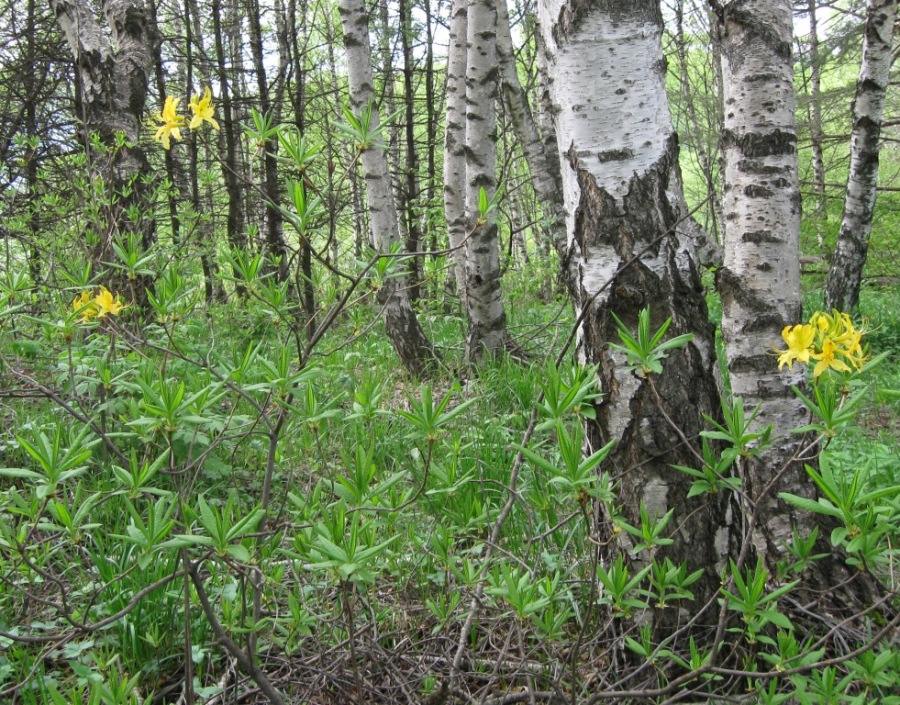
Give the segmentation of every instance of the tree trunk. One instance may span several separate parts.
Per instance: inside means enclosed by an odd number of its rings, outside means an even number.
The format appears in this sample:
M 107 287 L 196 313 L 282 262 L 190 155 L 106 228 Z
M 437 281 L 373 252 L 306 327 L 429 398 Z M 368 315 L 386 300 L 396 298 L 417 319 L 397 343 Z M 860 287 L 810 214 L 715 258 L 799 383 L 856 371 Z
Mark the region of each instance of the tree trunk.
M 499 230 L 493 218 L 482 219 L 479 215 L 479 195 L 482 188 L 490 200 L 496 195 L 496 152 L 497 130 L 495 105 L 498 75 L 496 49 L 497 12 L 493 0 L 472 0 L 469 4 L 467 18 L 466 117 L 466 206 L 468 237 L 466 241 L 466 294 L 469 331 L 466 343 L 466 358 L 471 364 L 482 362 L 485 352 L 496 352 L 505 348 L 509 342 L 502 296 L 499 254 Z
M 415 95 L 414 78 L 415 62 L 413 54 L 412 39 L 413 28 L 410 0 L 398 0 L 401 46 L 403 58 L 405 164 L 403 182 L 401 186 L 402 199 L 401 203 L 407 241 L 406 248 L 408 252 L 415 253 L 420 251 L 421 233 L 417 212 L 419 199 L 419 183 L 418 179 L 419 163 L 415 140 Z M 420 257 L 414 256 L 409 261 L 409 296 L 412 301 L 417 301 L 420 295 Z
M 423 234 L 429 241 L 422 246 L 434 252 L 438 249 L 437 233 L 438 229 L 433 221 L 439 211 L 435 201 L 435 193 L 438 182 L 438 176 L 436 172 L 438 143 L 437 137 L 441 112 L 436 104 L 435 85 L 433 19 L 430 0 L 424 0 L 423 6 L 426 34 L 424 82 L 426 119 L 426 163 L 424 205 L 421 216 Z
M 283 216 L 277 206 L 280 202 L 277 162 L 274 154 L 277 150 L 277 139 L 268 141 L 263 156 L 263 182 L 262 189 L 265 200 L 271 204 L 266 213 L 266 233 L 265 240 L 269 256 L 278 260 L 276 271 L 279 281 L 285 281 L 288 276 L 288 254 L 283 235 Z M 247 16 L 250 29 L 250 46 L 257 82 L 259 107 L 262 114 L 267 115 L 278 108 L 278 103 L 273 103 L 269 94 L 269 88 L 264 57 L 260 11 L 258 0 L 247 0 Z
M 382 306 L 386 331 L 404 366 L 415 375 L 424 375 L 436 361 L 436 353 L 422 330 L 406 293 L 404 278 L 384 280 L 378 294 Z M 339 7 L 344 37 L 351 102 L 357 114 L 366 109 L 371 110 L 371 124 L 373 130 L 378 128 L 378 112 L 373 102 L 373 84 L 372 61 L 367 14 L 363 0 L 340 0 Z M 397 215 L 388 174 L 386 155 L 382 149 L 371 147 L 362 151 L 360 156 L 365 176 L 368 205 L 373 240 L 381 252 L 387 252 L 399 239 Z
M 224 148 L 221 155 L 222 174 L 227 196 L 227 239 L 230 246 L 239 248 L 246 247 L 246 234 L 244 230 L 244 217 L 242 187 L 239 177 L 243 170 L 238 165 L 237 139 L 234 122 L 231 91 L 226 63 L 225 46 L 221 17 L 221 0 L 212 0 L 211 9 L 215 49 L 215 62 L 221 113 L 221 124 L 224 140 Z
M 858 305 L 863 270 L 866 260 L 877 186 L 881 124 L 892 56 L 893 31 L 897 12 L 897 0 L 868 0 L 862 63 L 853 106 L 853 126 L 851 136 L 851 157 L 844 210 L 840 231 L 826 285 L 825 302 L 828 309 L 850 310 Z
M 95 154 L 95 164 L 111 195 L 116 194 L 117 199 L 110 210 L 111 216 L 94 252 L 94 268 L 98 271 L 115 237 L 127 231 L 138 233 L 145 248 L 151 245 L 155 235 L 154 223 L 148 201 L 149 164 L 140 145 L 140 136 L 151 69 L 155 27 L 149 22 L 143 0 L 104 0 L 101 5 L 106 27 L 102 27 L 84 0 L 50 0 L 50 4 L 74 57 L 78 87 L 78 114 L 83 126 L 83 143 L 91 150 L 91 135 L 99 134 L 104 154 Z M 137 302 L 143 302 L 143 281 L 133 282 L 129 295 Z M 133 206 L 140 215 L 138 221 L 129 221 L 127 213 Z M 118 133 L 124 134 L 127 142 L 118 147 Z
M 300 7 L 296 8 L 296 0 L 290 0 L 287 11 L 288 39 L 290 47 L 293 80 L 290 91 L 294 116 L 294 122 L 300 135 L 304 134 L 306 127 L 306 71 L 305 62 L 309 33 L 307 29 L 307 0 L 301 0 Z M 311 339 L 315 332 L 316 297 L 313 276 L 312 245 L 308 237 L 302 237 L 300 243 L 300 271 L 303 279 L 299 284 L 302 305 L 306 319 L 306 335 Z M 300 41 L 301 37 L 305 38 L 302 47 Z
M 172 241 L 181 244 L 181 220 L 178 209 L 179 203 L 185 199 L 186 194 L 184 174 L 184 170 L 176 158 L 176 150 L 164 150 L 164 167 L 170 186 L 167 190 L 167 197 Z M 162 105 L 168 94 L 166 86 L 165 73 L 161 42 L 156 42 L 153 50 L 154 68 L 157 94 Z M 148 3 L 149 18 L 153 26 L 159 26 L 156 5 L 155 3 Z
M 713 374 L 714 348 L 693 240 L 678 228 L 685 213 L 678 161 L 678 145 L 668 109 L 662 48 L 662 19 L 657 0 L 552 4 L 546 0 L 539 5 L 547 83 L 555 117 L 567 217 L 566 271 L 581 322 L 579 350 L 582 361 L 598 365 L 603 395 L 596 423 L 589 426 L 589 446 L 593 451 L 612 439 L 617 443 L 605 466 L 618 480 L 618 503 L 629 524 L 640 525 L 640 505 L 653 517 L 674 509 L 680 527 L 669 535 L 675 542 L 664 554 L 706 572 L 697 597 L 708 596 L 718 588 L 723 546 L 724 517 L 718 499 L 687 498 L 691 478 L 672 468 L 671 464 L 696 465 L 696 458 L 680 434 L 695 440 L 704 425 L 702 413 L 714 414 L 719 398 Z M 671 317 L 671 335 L 693 333 L 693 341 L 664 360 L 662 374 L 641 378 L 627 368 L 624 355 L 608 345 L 618 341 L 612 312 L 634 331 L 640 309 L 650 306 L 654 329 Z M 627 558 L 634 558 L 632 540 L 622 531 L 616 545 Z M 669 624 L 668 616 L 659 613 L 657 622 Z
M 463 311 L 468 309 L 466 298 L 465 257 L 466 218 L 465 203 L 465 127 L 465 74 L 467 58 L 466 45 L 468 0 L 453 0 L 450 20 L 446 94 L 447 94 L 444 163 L 444 209 L 458 293 Z
M 823 250 L 823 222 L 825 218 L 825 176 L 821 106 L 821 75 L 817 15 L 817 0 L 807 0 L 807 10 L 809 21 L 809 58 L 810 70 L 809 115 L 813 173 L 815 194 L 815 202 L 813 216 L 819 250 Z
M 28 139 L 25 155 L 24 175 L 25 179 L 27 200 L 26 232 L 29 239 L 28 248 L 29 273 L 34 287 L 39 286 L 41 278 L 41 254 L 37 243 L 41 227 L 41 209 L 36 207 L 40 189 L 40 180 L 38 176 L 38 160 L 35 142 L 39 137 L 37 121 L 37 99 L 36 82 L 38 65 L 36 47 L 37 33 L 36 0 L 28 0 L 26 13 L 23 85 L 25 102 L 23 109 L 25 120 L 24 128 Z
M 759 405 L 758 428 L 773 424 L 775 440 L 761 455 L 746 460 L 742 490 L 755 503 L 759 520 L 750 528 L 754 547 L 772 570 L 791 538 L 794 525 L 807 535 L 816 522 L 809 513 L 798 511 L 777 498 L 779 490 L 809 496 L 812 491 L 802 463 L 792 462 L 803 440 L 789 431 L 806 423 L 806 411 L 790 387 L 803 384 L 805 372 L 802 366 L 779 372 L 772 350 L 781 346 L 781 329 L 801 321 L 799 253 L 800 204 L 797 168 L 797 143 L 794 113 L 795 99 L 791 61 L 792 9 L 790 0 L 735 0 L 726 6 L 722 21 L 725 116 L 725 261 L 716 278 L 722 300 L 724 335 L 733 394 L 751 409 Z M 764 496 L 760 493 L 786 467 L 779 483 Z
M 497 0 L 497 54 L 500 70 L 502 95 L 518 141 L 527 161 L 537 202 L 540 207 L 544 225 L 540 229 L 558 248 L 562 248 L 566 240 L 566 233 L 561 178 L 557 155 L 546 151 L 524 89 L 519 80 L 510 30 L 509 17 L 506 0 Z

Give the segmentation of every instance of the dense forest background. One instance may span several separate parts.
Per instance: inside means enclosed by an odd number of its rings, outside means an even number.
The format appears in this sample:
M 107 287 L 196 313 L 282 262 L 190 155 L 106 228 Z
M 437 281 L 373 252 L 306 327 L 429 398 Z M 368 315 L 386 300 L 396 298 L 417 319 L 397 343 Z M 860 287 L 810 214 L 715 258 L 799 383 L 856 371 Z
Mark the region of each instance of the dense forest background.
M 811 0 L 510 3 L 500 0 L 0 0 L 0 629 L 0 703 L 375 703 L 702 702 L 900 703 L 896 552 L 900 531 L 898 415 L 900 107 L 893 71 L 896 0 Z M 748 114 L 770 122 L 768 143 L 740 122 Z M 573 40 L 595 31 L 606 58 Z M 751 170 L 769 181 L 741 182 Z M 756 84 L 761 98 L 735 89 Z

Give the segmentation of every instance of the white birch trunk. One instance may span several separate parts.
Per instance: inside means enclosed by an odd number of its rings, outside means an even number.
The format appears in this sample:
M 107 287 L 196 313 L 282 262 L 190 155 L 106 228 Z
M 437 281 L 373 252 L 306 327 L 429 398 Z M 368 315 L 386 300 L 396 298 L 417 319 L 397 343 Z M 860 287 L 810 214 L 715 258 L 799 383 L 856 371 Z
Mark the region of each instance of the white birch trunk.
M 702 412 L 714 413 L 718 395 L 713 375 L 713 337 L 699 276 L 694 240 L 679 229 L 684 210 L 677 147 L 665 91 L 665 64 L 661 50 L 662 20 L 657 0 L 629 0 L 585 4 L 570 0 L 544 0 L 540 5 L 541 40 L 560 153 L 568 233 L 567 253 L 569 285 L 576 294 L 576 311 L 584 316 L 578 347 L 583 361 L 599 364 L 603 396 L 596 423 L 587 425 L 592 450 L 610 439 L 617 443 L 605 466 L 619 479 L 618 500 L 629 523 L 638 522 L 641 502 L 653 516 L 675 508 L 682 522 L 666 555 L 707 571 L 698 595 L 711 594 L 719 584 L 716 570 L 727 548 L 728 531 L 722 506 L 687 498 L 690 481 L 670 464 L 695 464 L 695 459 L 666 418 L 672 419 L 689 439 L 703 430 Z M 617 340 L 611 311 L 634 330 L 640 309 L 650 306 L 654 328 L 671 317 L 671 334 L 694 333 L 694 340 L 664 361 L 664 371 L 650 382 L 627 369 L 624 355 L 607 345 Z M 618 534 L 618 547 L 633 558 L 631 540 L 623 532 Z
M 468 0 L 453 0 L 450 20 L 446 91 L 446 116 L 444 162 L 444 184 L 443 193 L 445 214 L 457 288 L 463 310 L 467 311 L 465 253 L 466 219 L 465 197 L 466 191 L 466 158 L 465 154 L 466 100 L 465 75 L 467 60 L 467 18 Z
M 813 551 L 824 555 L 807 569 L 802 588 L 814 590 L 815 599 L 842 609 L 849 605 L 868 604 L 877 590 L 871 574 L 849 570 L 841 557 L 832 551 L 828 538 L 833 520 L 795 507 L 779 499 L 779 491 L 814 499 L 819 495 L 804 468 L 815 461 L 814 457 L 797 458 L 806 440 L 790 431 L 805 424 L 809 415 L 790 387 L 803 384 L 807 372 L 801 364 L 779 373 L 774 348 L 783 348 L 782 328 L 801 322 L 799 255 L 800 202 L 797 169 L 797 143 L 794 119 L 795 103 L 791 58 L 792 0 L 731 0 L 719 15 L 723 46 L 725 182 L 725 261 L 716 278 L 723 305 L 723 329 L 733 393 L 751 409 L 758 406 L 757 428 L 774 427 L 772 442 L 755 456 L 741 459 L 744 526 L 756 552 L 774 573 L 795 531 L 804 538 L 818 527 L 820 537 Z
M 743 489 L 759 505 L 761 516 L 751 534 L 756 550 L 772 565 L 791 538 L 793 525 L 811 530 L 809 513 L 795 511 L 776 497 L 781 490 L 808 494 L 808 482 L 800 462 L 792 465 L 779 486 L 762 497 L 761 492 L 795 454 L 801 440 L 788 432 L 805 424 L 806 413 L 790 386 L 804 384 L 804 366 L 779 372 L 773 349 L 783 347 L 782 328 L 801 322 L 799 249 L 800 210 L 793 74 L 791 62 L 792 8 L 791 0 L 735 0 L 725 5 L 723 35 L 725 191 L 725 260 L 716 277 L 723 307 L 722 328 L 728 356 L 732 391 L 751 409 L 759 405 L 758 427 L 774 425 L 776 437 L 771 448 L 749 463 Z
M 404 287 L 404 279 L 390 279 L 382 284 L 379 294 L 379 300 L 383 307 L 385 328 L 398 355 L 406 368 L 414 374 L 423 376 L 435 360 L 435 352 L 421 329 Z M 377 129 L 379 122 L 378 112 L 373 104 L 374 90 L 371 49 L 369 36 L 368 15 L 363 0 L 340 0 L 339 7 L 344 37 L 351 102 L 356 113 L 371 106 L 372 115 L 371 124 L 373 129 Z M 391 246 L 400 240 L 397 215 L 392 193 L 385 152 L 377 148 L 367 148 L 360 156 L 365 177 L 370 226 L 376 247 L 383 252 L 389 251 Z
M 502 350 L 508 341 L 500 278 L 499 233 L 495 222 L 478 223 L 479 192 L 483 187 L 489 199 L 496 193 L 496 116 L 497 78 L 496 37 L 497 15 L 493 0 L 470 0 L 467 16 L 466 119 L 466 207 L 469 236 L 466 242 L 466 294 L 469 331 L 466 347 L 466 359 L 477 364 L 483 359 L 484 353 Z
M 858 306 L 860 288 L 872 226 L 873 211 L 876 199 L 881 125 L 892 60 L 892 43 L 897 11 L 897 0 L 868 0 L 862 62 L 853 107 L 853 124 L 851 136 L 851 159 L 843 217 L 826 287 L 826 308 L 849 310 Z

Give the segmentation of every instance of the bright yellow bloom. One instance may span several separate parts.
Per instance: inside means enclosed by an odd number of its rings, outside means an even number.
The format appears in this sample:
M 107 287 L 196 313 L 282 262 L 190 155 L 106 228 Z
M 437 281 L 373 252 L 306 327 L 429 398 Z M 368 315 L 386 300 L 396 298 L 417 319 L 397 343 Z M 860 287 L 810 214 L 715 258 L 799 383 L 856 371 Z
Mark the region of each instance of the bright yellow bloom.
M 862 331 L 854 329 L 848 333 L 843 345 L 843 349 L 839 350 L 840 354 L 844 356 L 852 366 L 854 366 L 857 370 L 861 369 L 869 357 L 865 352 L 861 346 Z
M 791 369 L 795 361 L 809 363 L 811 351 L 815 336 L 815 328 L 811 325 L 799 324 L 794 326 L 787 326 L 783 329 L 782 336 L 788 347 L 784 350 L 779 350 L 780 355 L 778 359 L 779 371 L 785 364 Z
M 830 368 L 842 372 L 851 372 L 850 367 L 840 359 L 836 358 L 835 354 L 839 351 L 834 341 L 827 337 L 823 342 L 821 353 L 813 353 L 812 357 L 818 361 L 813 371 L 813 375 L 817 378 L 826 370 Z
M 164 123 L 157 130 L 154 139 L 161 142 L 164 149 L 169 150 L 171 145 L 170 137 L 181 140 L 180 128 L 186 125 L 185 118 L 177 113 L 177 107 L 180 99 L 167 97 L 162 112 L 157 116 L 156 121 Z
M 869 329 L 868 322 L 864 319 L 860 328 L 856 328 L 850 315 L 834 309 L 830 314 L 820 311 L 814 313 L 806 324 L 785 327 L 782 335 L 788 346 L 787 350 L 779 350 L 779 370 L 786 364 L 791 368 L 794 361 L 809 363 L 811 358 L 817 361 L 813 371 L 814 377 L 818 378 L 825 371 L 831 369 L 841 372 L 850 372 L 862 369 L 869 357 L 861 343 L 862 337 Z
M 190 100 L 189 106 L 193 114 L 189 127 L 192 131 L 197 128 L 205 121 L 209 123 L 216 130 L 220 129 L 218 122 L 214 119 L 214 113 L 215 107 L 212 101 L 211 89 L 207 87 L 202 98 L 198 95 L 192 96 Z
M 87 323 L 99 313 L 91 295 L 90 290 L 83 290 L 80 295 L 75 297 L 72 303 L 72 309 L 77 314 L 81 314 L 81 323 Z
M 111 292 L 101 285 L 100 292 L 93 300 L 97 310 L 96 316 L 99 318 L 104 316 L 108 313 L 119 316 L 120 312 L 128 305 L 123 304 L 119 295 L 113 297 Z

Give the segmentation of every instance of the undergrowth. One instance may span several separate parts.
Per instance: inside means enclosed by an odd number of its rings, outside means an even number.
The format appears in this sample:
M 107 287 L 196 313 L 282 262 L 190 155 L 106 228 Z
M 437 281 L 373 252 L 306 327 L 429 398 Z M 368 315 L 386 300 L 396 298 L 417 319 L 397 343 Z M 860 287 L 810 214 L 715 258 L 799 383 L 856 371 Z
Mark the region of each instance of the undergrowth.
M 568 335 L 572 311 L 557 303 L 514 310 L 511 326 L 528 345 L 529 362 L 502 356 L 472 374 L 461 374 L 460 320 L 437 311 L 422 317 L 443 352 L 444 369 L 425 385 L 397 372 L 387 340 L 377 328 L 355 339 L 363 320 L 349 314 L 312 352 L 306 350 L 264 279 L 240 282 L 252 295 L 230 304 L 206 307 L 195 287 L 173 265 L 153 290 L 151 316 L 130 310 L 97 318 L 71 305 L 78 288 L 52 295 L 6 284 L 2 322 L 3 460 L 0 476 L 0 699 L 16 703 L 175 703 L 267 699 L 272 702 L 597 702 L 603 699 L 669 701 L 680 693 L 763 702 L 898 702 L 900 654 L 889 637 L 896 620 L 890 608 L 814 629 L 791 604 L 794 587 L 816 558 L 807 537 L 794 537 L 793 563 L 774 576 L 761 565 L 732 566 L 707 617 L 671 638 L 654 634 L 645 616 L 675 615 L 681 625 L 698 611 L 692 587 L 698 576 L 664 558 L 672 518 L 644 515 L 641 527 L 616 519 L 616 483 L 603 464 L 604 448 L 583 456 L 582 424 L 590 421 L 598 394 L 594 372 L 567 360 L 557 367 L 551 357 Z M 828 444 L 817 481 L 834 493 L 835 546 L 893 590 L 898 517 L 897 362 L 889 357 L 859 406 L 858 420 Z M 863 297 L 873 352 L 893 347 L 900 320 L 880 293 Z M 603 549 L 608 531 L 632 534 L 646 558 L 640 571 Z M 739 481 L 724 475 L 737 453 L 715 472 L 695 468 L 697 494 L 737 490 Z M 665 364 L 665 348 L 653 343 L 635 367 Z M 717 622 L 729 639 L 715 640 Z

